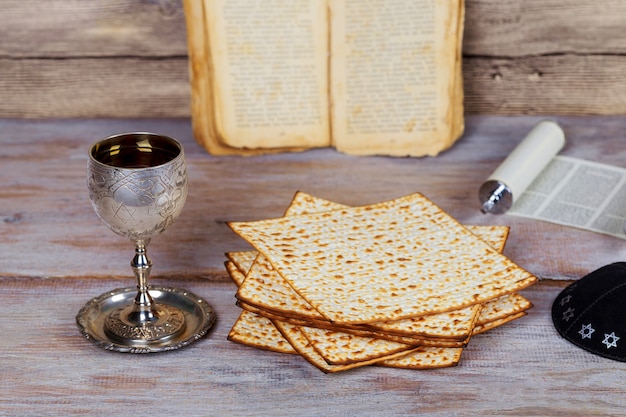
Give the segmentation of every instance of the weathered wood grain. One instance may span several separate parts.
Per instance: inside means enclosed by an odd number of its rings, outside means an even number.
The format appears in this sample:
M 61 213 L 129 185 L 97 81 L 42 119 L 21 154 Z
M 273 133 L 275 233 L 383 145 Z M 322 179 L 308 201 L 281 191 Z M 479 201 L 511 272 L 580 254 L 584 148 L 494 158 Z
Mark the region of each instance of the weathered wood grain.
M 190 90 L 187 58 L 160 59 L 141 57 L 122 58 L 46 59 L 30 59 L 26 60 L 0 59 L 0 108 L 0 116 L 6 118 L 89 117 L 184 117 L 190 115 Z
M 0 56 L 19 58 L 65 58 L 135 56 L 185 56 L 187 51 L 184 12 L 179 0 L 92 0 L 88 3 L 78 1 L 47 0 L 45 7 L 38 0 L 4 0 L 0 6 Z M 466 0 L 466 21 L 464 37 L 464 53 L 469 56 L 510 57 L 569 53 L 578 54 L 624 54 L 626 47 L 620 35 L 626 21 L 626 4 L 612 0 L 599 0 L 592 2 L 580 0 Z
M 166 114 L 173 117 L 190 116 L 185 20 L 181 2 L 174 0 L 94 0 L 90 2 L 49 0 L 45 7 L 37 0 L 6 0 L 0 6 L 0 117 L 40 118 L 53 117 L 160 117 Z M 508 115 L 531 114 L 624 114 L 626 106 L 626 88 L 621 74 L 625 65 L 626 46 L 622 34 L 626 19 L 626 5 L 612 0 L 587 1 L 583 0 L 467 0 L 464 40 L 464 79 L 467 113 Z
M 111 415 L 127 416 L 147 414 L 197 416 L 217 415 L 258 416 L 407 416 L 412 415 L 447 416 L 501 416 L 505 415 L 564 416 L 621 415 L 626 403 L 626 390 L 622 383 L 626 365 L 593 356 L 562 340 L 553 328 L 549 316 L 551 302 L 565 284 L 540 283 L 523 293 L 535 304 L 528 316 L 473 338 L 457 367 L 438 370 L 418 371 L 368 367 L 331 375 L 324 374 L 298 356 L 266 352 L 229 342 L 225 337 L 240 311 L 234 305 L 235 285 L 229 282 L 198 280 L 158 280 L 159 284 L 181 286 L 205 298 L 218 313 L 218 320 L 208 337 L 180 351 L 146 356 L 114 353 L 97 348 L 80 336 L 74 322 L 75 313 L 90 298 L 121 285 L 119 280 L 3 278 L 0 282 L 2 329 L 0 371 L 0 414 L 26 416 Z
M 626 364 L 596 357 L 564 341 L 554 329 L 549 317 L 552 301 L 569 282 L 607 263 L 623 260 L 623 240 L 513 216 L 481 215 L 476 197 L 478 186 L 540 118 L 523 117 L 469 116 L 466 136 L 450 150 L 435 158 L 350 157 L 325 148 L 302 153 L 247 157 L 212 157 L 193 141 L 189 119 L 15 120 L 0 119 L 0 347 L 0 416 L 137 415 L 338 416 L 504 416 L 563 416 L 622 415 L 626 405 Z M 504 254 L 543 279 L 522 293 L 536 306 L 523 318 L 473 338 L 456 368 L 420 371 L 373 367 L 326 375 L 299 357 L 257 350 L 225 340 L 239 313 L 234 297 L 236 288 L 223 270 L 224 252 L 249 248 L 223 224 L 228 220 L 248 220 L 280 216 L 296 189 L 350 205 L 371 203 L 421 191 L 464 224 L 506 224 L 512 227 Z M 189 167 L 190 194 L 180 219 L 162 235 L 153 239 L 150 250 L 154 263 L 154 283 L 181 286 L 205 298 L 216 309 L 219 319 L 208 337 L 178 352 L 142 356 L 107 352 L 79 336 L 74 316 L 87 300 L 113 288 L 134 285 L 129 266 L 132 249 L 100 223 L 90 206 L 85 185 L 86 150 L 96 139 L 129 130 L 147 130 L 174 136 L 184 144 Z M 626 167 L 626 151 L 621 140 L 626 124 L 625 117 L 557 117 L 569 140 L 562 154 Z
M 493 114 L 508 115 L 539 114 L 594 115 L 626 114 L 626 79 L 623 75 L 623 69 L 626 65 L 626 56 L 573 55 L 566 54 L 551 56 L 533 56 L 514 58 L 465 58 L 464 65 L 465 108 L 467 114 Z
M 626 23 L 626 3 L 609 0 L 588 1 L 580 0 L 466 0 L 466 21 L 464 37 L 464 52 L 465 56 L 498 57 L 521 57 L 543 55 L 579 54 L 586 55 L 613 55 L 626 53 L 626 44 L 619 34 Z
M 0 57 L 9 58 L 40 58 L 63 59 L 94 57 L 174 57 L 186 55 L 186 38 L 184 14 L 181 2 L 177 0 L 91 0 L 87 2 L 76 0 L 49 0 L 44 3 L 36 0 L 3 0 L 0 6 Z
M 484 215 L 480 213 L 477 192 L 481 184 L 540 118 L 475 116 L 468 119 L 465 136 L 453 148 L 436 158 L 349 157 L 327 148 L 300 153 L 247 157 L 213 157 L 193 141 L 189 119 L 41 120 L 0 120 L 0 220 L 0 276 L 74 277 L 79 276 L 130 276 L 131 245 L 104 227 L 92 210 L 86 190 L 86 152 L 92 141 L 126 131 L 152 131 L 170 135 L 181 140 L 185 148 L 189 168 L 190 186 L 188 201 L 178 221 L 162 235 L 154 238 L 150 246 L 155 275 L 210 276 L 223 270 L 223 252 L 250 248 L 226 226 L 225 221 L 253 220 L 281 216 L 297 190 L 346 204 L 360 205 L 378 202 L 420 191 L 464 224 L 506 224 L 512 227 L 505 253 L 522 266 L 542 278 L 570 279 L 577 278 L 602 265 L 623 259 L 622 241 L 616 238 L 511 216 Z M 562 154 L 626 167 L 626 150 L 621 141 L 626 124 L 624 117 L 558 117 L 568 141 Z
M 5 100 L 0 100 L 0 116 L 7 118 L 88 117 L 188 117 L 190 113 L 190 91 L 187 58 L 181 58 L 164 60 L 144 58 L 102 59 L 87 58 L 79 60 L 25 60 L 0 59 L 0 73 L 10 76 L 0 76 L 0 90 Z M 563 55 L 556 57 L 532 57 L 513 59 L 465 58 L 464 64 L 465 110 L 467 114 L 528 115 L 550 114 L 571 115 L 606 115 L 626 113 L 626 79 L 623 75 L 623 69 L 626 65 L 626 56 L 585 56 Z

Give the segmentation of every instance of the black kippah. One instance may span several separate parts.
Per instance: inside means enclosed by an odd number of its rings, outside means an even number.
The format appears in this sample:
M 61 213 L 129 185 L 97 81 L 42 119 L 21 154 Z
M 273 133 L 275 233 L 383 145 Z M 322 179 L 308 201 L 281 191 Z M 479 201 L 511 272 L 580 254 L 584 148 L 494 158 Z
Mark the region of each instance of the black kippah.
M 592 353 L 618 361 L 626 361 L 626 261 L 608 265 L 592 272 L 565 288 L 556 298 L 552 307 L 552 320 L 557 331 L 566 339 L 572 343 Z

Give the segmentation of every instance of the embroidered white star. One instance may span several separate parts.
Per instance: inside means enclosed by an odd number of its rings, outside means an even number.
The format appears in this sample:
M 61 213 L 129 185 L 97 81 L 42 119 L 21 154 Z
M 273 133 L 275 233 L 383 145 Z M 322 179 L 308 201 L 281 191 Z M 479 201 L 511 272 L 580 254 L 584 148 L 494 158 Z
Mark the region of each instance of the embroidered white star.
M 560 302 L 561 306 L 565 306 L 563 305 L 568 304 L 572 297 L 571 295 L 566 295 L 568 296 L 563 297 L 561 301 Z
M 574 309 L 570 307 L 563 313 L 563 320 L 568 321 L 574 316 Z
M 588 338 L 591 339 L 591 335 L 595 332 L 595 329 L 592 328 L 591 324 L 586 324 L 588 325 L 583 325 L 581 329 L 578 333 L 581 335 L 582 339 Z
M 617 336 L 616 336 L 614 332 L 610 333 L 612 334 L 604 334 L 604 339 L 602 343 L 605 344 L 607 349 L 611 348 L 612 347 L 617 347 L 617 341 L 621 338 Z

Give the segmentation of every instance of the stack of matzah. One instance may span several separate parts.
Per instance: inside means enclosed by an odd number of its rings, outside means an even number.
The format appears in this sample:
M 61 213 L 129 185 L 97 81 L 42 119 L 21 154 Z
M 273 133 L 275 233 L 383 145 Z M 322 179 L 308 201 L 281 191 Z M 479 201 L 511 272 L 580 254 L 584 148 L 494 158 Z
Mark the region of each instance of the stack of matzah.
M 421 369 L 456 365 L 470 337 L 522 316 L 532 304 L 516 292 L 534 283 L 536 278 L 501 254 L 508 234 L 508 227 L 464 227 L 421 194 L 414 194 L 387 202 L 360 207 L 347 207 L 298 192 L 283 218 L 249 222 L 231 222 L 228 226 L 254 247 L 256 251 L 227 253 L 226 269 L 239 287 L 236 296 L 243 311 L 227 337 L 233 341 L 273 351 L 299 354 L 324 372 L 335 372 L 372 364 L 392 367 Z

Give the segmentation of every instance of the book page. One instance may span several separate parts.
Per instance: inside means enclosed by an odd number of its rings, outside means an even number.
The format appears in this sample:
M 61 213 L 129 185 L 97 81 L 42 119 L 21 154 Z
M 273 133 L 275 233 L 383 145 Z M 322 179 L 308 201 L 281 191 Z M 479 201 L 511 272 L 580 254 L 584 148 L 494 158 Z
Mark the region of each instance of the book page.
M 207 0 L 205 9 L 211 61 L 214 124 L 216 133 L 224 145 L 240 148 L 316 147 L 329 145 L 328 96 L 327 71 L 328 29 L 326 3 L 321 0 Z
M 348 153 L 422 156 L 435 155 L 452 144 L 462 132 L 462 91 L 460 85 L 460 53 L 462 33 L 463 3 L 457 0 L 332 0 L 331 4 L 331 68 L 332 140 L 337 149 Z
M 536 219 L 592 231 L 625 239 L 624 224 L 626 217 L 626 169 L 564 156 L 556 156 L 552 161 L 529 186 L 506 214 Z

